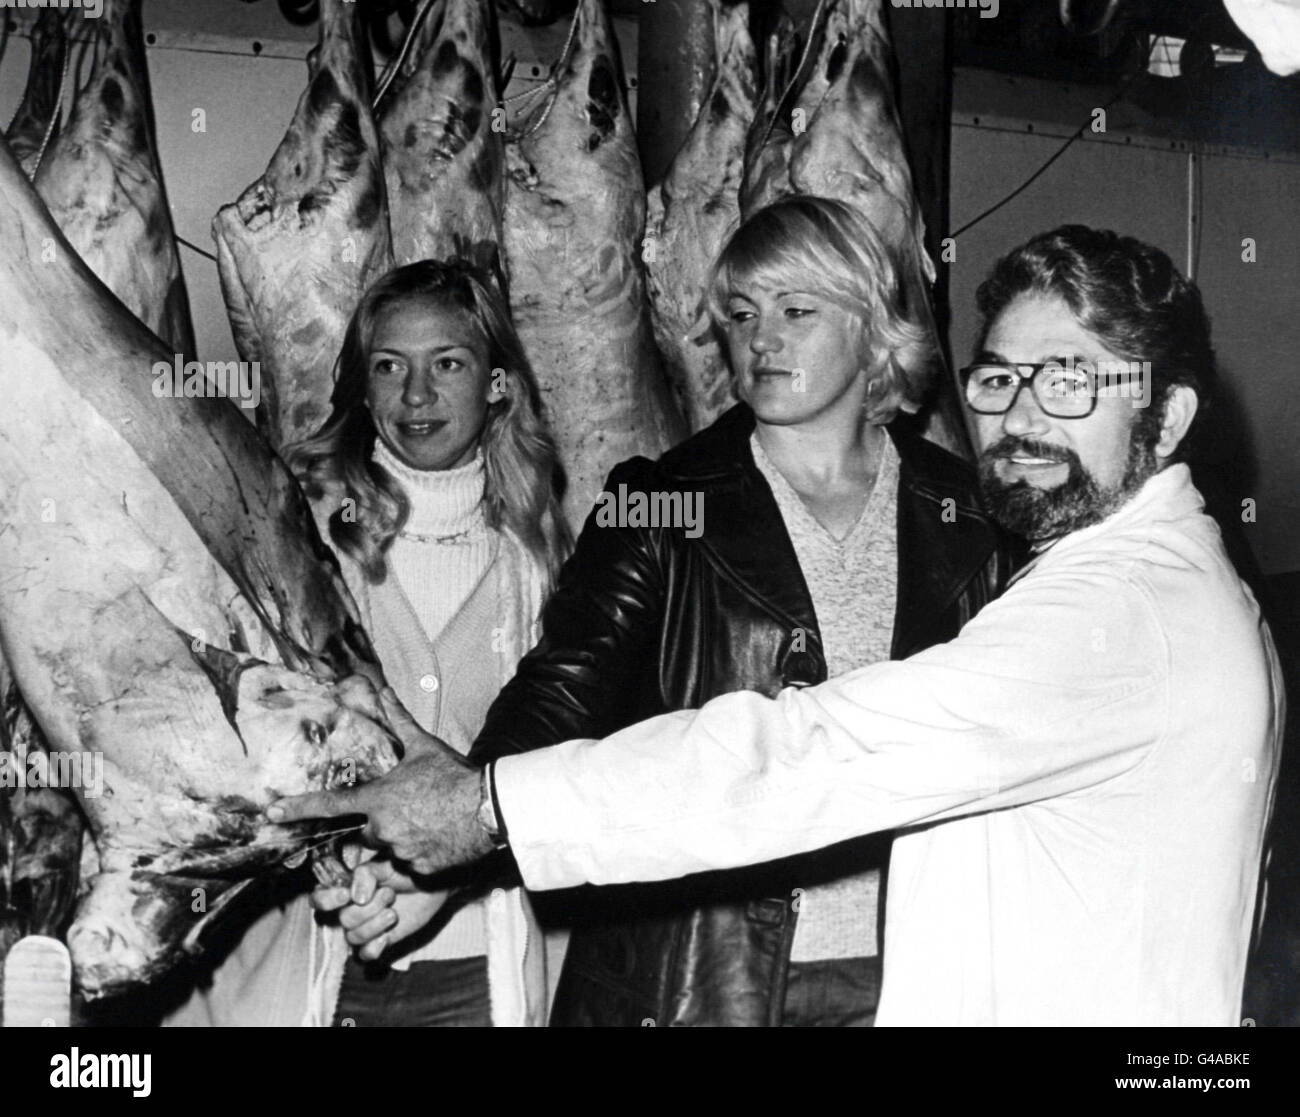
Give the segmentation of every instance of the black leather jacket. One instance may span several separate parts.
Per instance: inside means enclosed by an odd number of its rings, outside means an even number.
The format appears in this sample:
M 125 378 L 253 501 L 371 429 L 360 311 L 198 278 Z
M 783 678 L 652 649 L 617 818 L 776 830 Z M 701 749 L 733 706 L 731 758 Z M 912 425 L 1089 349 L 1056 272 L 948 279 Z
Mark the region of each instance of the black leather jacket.
M 575 738 L 599 738 L 655 714 L 702 705 L 715 696 L 745 688 L 773 696 L 783 687 L 824 682 L 826 667 L 812 602 L 774 497 L 754 462 L 749 443 L 755 419 L 743 404 L 654 463 L 637 457 L 612 471 L 605 491 L 703 493 L 703 535 L 688 539 L 681 528 L 601 527 L 590 517 L 542 615 L 542 638 L 494 703 L 471 754 L 477 763 Z M 740 871 L 701 874 L 676 882 L 574 890 L 557 907 L 575 925 L 551 1020 L 554 1025 L 771 1025 L 779 1022 L 797 913 L 796 890 L 885 862 L 889 838 L 873 837 Z M 1005 583 L 1011 554 L 978 504 L 970 466 L 895 422 L 889 430 L 900 456 L 898 594 L 891 655 L 897 659 L 951 638 Z

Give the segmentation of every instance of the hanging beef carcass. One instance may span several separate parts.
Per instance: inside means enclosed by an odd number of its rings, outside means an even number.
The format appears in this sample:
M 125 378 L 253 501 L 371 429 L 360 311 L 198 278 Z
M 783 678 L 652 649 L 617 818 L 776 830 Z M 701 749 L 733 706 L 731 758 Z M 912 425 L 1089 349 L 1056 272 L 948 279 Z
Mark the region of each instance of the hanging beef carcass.
M 152 318 L 154 327 L 169 330 L 185 345 L 192 347 L 187 304 L 170 236 L 170 222 L 152 149 L 141 150 L 136 133 L 142 101 L 133 91 L 125 95 L 121 115 L 112 118 L 82 102 L 68 139 L 59 144 L 62 105 L 73 96 L 67 12 L 47 7 L 32 25 L 31 58 L 23 99 L 5 137 L 29 179 L 48 157 L 56 166 L 41 181 L 78 249 L 133 309 Z M 29 934 L 63 937 L 77 896 L 85 820 L 72 792 L 38 779 L 54 760 L 9 668 L 0 655 L 0 813 L 0 958 L 18 937 Z M 166 237 L 132 246 L 131 238 L 161 219 Z M 91 78 L 92 89 L 107 75 L 113 62 L 101 54 Z M 124 69 L 123 86 L 134 90 L 138 68 L 118 58 Z M 79 192 L 85 209 L 80 216 L 71 209 Z M 104 13 L 110 20 L 124 18 L 121 9 Z M 73 27 L 89 27 L 75 16 Z M 123 35 L 120 25 L 109 32 Z M 93 843 L 85 851 L 93 858 Z
M 882 0 L 831 0 L 819 37 L 818 55 L 800 88 L 792 114 L 795 135 L 790 150 L 790 184 L 792 191 L 839 199 L 857 208 L 896 251 L 902 267 L 901 281 L 910 307 L 928 323 L 940 353 L 931 306 L 930 286 L 936 271 L 924 245 L 924 226 L 914 191 L 890 76 L 891 53 Z M 927 437 L 956 452 L 965 453 L 965 439 L 941 357 L 936 356 L 934 369 L 939 386 L 938 403 L 928 416 Z
M 80 875 L 84 821 L 74 794 L 68 789 L 48 786 L 41 774 L 50 770 L 50 751 L 17 688 L 7 665 L 0 657 L 0 961 L 17 940 L 30 934 L 61 938 L 66 932 L 76 899 Z
M 685 433 L 649 330 L 641 263 L 646 198 L 631 121 L 625 105 L 613 34 L 600 0 L 580 0 L 572 53 L 559 64 L 554 94 L 533 108 L 521 125 L 523 135 L 507 145 L 508 178 L 505 233 L 513 317 L 539 380 L 547 415 L 569 480 L 564 512 L 575 528 L 586 518 L 612 465 L 634 454 L 655 456 Z
M 710 328 L 703 301 L 708 273 L 727 233 L 738 224 L 746 138 L 754 119 L 756 91 L 755 51 L 748 29 L 748 3 L 726 5 L 712 0 L 716 69 L 694 125 L 660 183 L 649 195 L 647 231 L 655 252 L 647 260 L 647 285 L 655 335 L 692 431 L 708 425 L 734 402 L 728 370 L 720 347 Z
M 55 8 L 47 8 L 40 13 L 32 27 L 29 71 L 22 101 L 6 133 L 6 139 L 27 176 L 31 179 L 48 146 L 58 137 L 61 90 L 66 87 L 68 74 L 65 65 L 68 55 L 68 43 L 65 22 L 68 13 Z
M 379 116 L 394 262 L 399 265 L 424 259 L 457 257 L 473 261 L 493 275 L 501 274 L 501 243 L 504 200 L 504 128 L 493 128 L 493 109 L 498 103 L 492 62 L 490 12 L 479 0 L 443 0 L 438 10 L 427 13 L 411 48 L 417 64 L 395 94 L 381 103 Z
M 818 58 L 800 92 L 794 111 L 801 121 L 791 149 L 790 178 L 794 191 L 842 199 L 863 213 L 888 243 L 901 250 L 927 280 L 934 280 L 934 267 L 924 249 L 924 229 L 913 187 L 890 77 L 890 50 L 883 14 L 883 0 L 834 0 L 827 13 Z
M 237 349 L 243 361 L 260 363 L 261 395 L 257 416 L 259 426 L 277 448 L 315 432 L 329 412 L 334 365 L 349 317 L 364 290 L 391 266 L 388 220 L 378 137 L 371 110 L 371 64 L 357 13 L 358 5 L 344 0 L 322 0 L 320 42 L 309 59 L 309 82 L 286 134 L 262 177 L 217 214 L 214 224 L 222 289 Z
M 77 92 L 69 122 L 46 153 L 35 175 L 35 186 L 64 235 L 89 266 L 138 318 L 172 347 L 172 353 L 193 356 L 195 339 L 155 142 L 139 0 L 105 0 L 100 19 L 74 19 L 73 28 L 87 27 L 94 57 L 88 82 Z
M 0 369 L 7 404 L 0 412 L 0 498 L 8 521 L 0 540 L 0 635 L 4 656 L 53 750 L 59 751 L 92 827 L 102 865 L 67 937 L 80 983 L 93 996 L 154 975 L 172 962 L 205 918 L 215 917 L 254 870 L 305 849 L 310 838 L 266 823 L 263 809 L 275 796 L 384 770 L 393 760 L 387 731 L 341 704 L 335 680 L 358 673 L 380 682 L 380 672 L 333 557 L 317 536 L 301 491 L 255 430 L 226 399 L 158 397 L 151 370 L 172 360 L 165 347 L 97 281 L 63 239 L 5 147 L 0 144 Z M 42 261 L 39 245 L 56 245 L 52 262 Z
M 790 152 L 794 137 L 789 118 L 788 93 L 795 78 L 797 41 L 792 21 L 783 13 L 767 38 L 764 53 L 762 94 L 746 140 L 743 174 L 739 202 L 742 218 L 747 218 L 756 210 L 790 192 L 789 175 Z
M 29 757 L 46 752 L 43 736 L 32 718 L 6 663 L 0 654 L 0 959 L 20 937 L 30 934 L 58 937 L 65 933 L 76 897 L 84 822 L 74 796 L 64 789 L 28 785 Z M 46 8 L 32 25 L 30 65 L 23 98 L 5 136 L 26 177 L 31 178 L 46 150 L 58 134 L 61 87 L 66 77 L 67 38 L 64 26 L 65 12 Z

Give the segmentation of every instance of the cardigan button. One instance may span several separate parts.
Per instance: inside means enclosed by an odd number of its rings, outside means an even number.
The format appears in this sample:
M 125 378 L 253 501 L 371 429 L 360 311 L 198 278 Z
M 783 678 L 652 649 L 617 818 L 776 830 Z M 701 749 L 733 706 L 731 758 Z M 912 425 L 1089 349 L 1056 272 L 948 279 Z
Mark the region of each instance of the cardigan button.
M 430 674 L 425 674 L 420 678 L 419 683 L 420 688 L 427 693 L 431 693 L 437 690 L 439 683 L 437 676 Z

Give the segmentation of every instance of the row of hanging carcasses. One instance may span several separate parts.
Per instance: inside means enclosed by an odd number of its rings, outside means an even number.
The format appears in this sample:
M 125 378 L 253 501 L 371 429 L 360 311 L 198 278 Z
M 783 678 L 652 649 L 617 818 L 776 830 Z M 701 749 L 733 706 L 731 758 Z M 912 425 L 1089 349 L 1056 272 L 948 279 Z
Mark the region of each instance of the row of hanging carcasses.
M 279 445 L 309 434 L 327 415 L 334 363 L 346 319 L 364 287 L 390 266 L 429 257 L 466 256 L 498 273 L 537 377 L 568 480 L 566 513 L 579 527 L 614 464 L 634 454 L 656 455 L 683 435 L 710 422 L 731 402 L 727 371 L 701 311 L 707 266 L 742 213 L 792 191 L 846 199 L 866 213 L 909 263 L 909 282 L 922 300 L 930 270 L 893 99 L 882 0 L 826 0 L 798 68 L 792 31 L 784 26 L 772 38 L 762 97 L 747 4 L 712 0 L 715 73 L 686 141 L 661 184 L 646 198 L 613 30 L 602 0 L 580 0 L 565 51 L 546 86 L 512 106 L 500 105 L 490 5 L 478 0 L 430 0 L 416 18 L 405 55 L 374 97 L 369 64 L 350 6 L 325 4 L 310 86 L 266 174 L 216 220 L 223 287 L 241 357 L 259 360 L 273 387 L 262 423 Z
M 335 361 L 348 316 L 365 287 L 390 267 L 423 258 L 465 255 L 499 274 L 536 373 L 569 482 L 565 511 L 575 529 L 595 501 L 605 474 L 633 454 L 653 454 L 708 423 L 731 403 L 730 379 L 700 304 L 707 269 L 726 235 L 744 213 L 789 192 L 818 193 L 857 205 L 902 252 L 912 293 L 924 303 L 932 274 L 891 90 L 883 0 L 823 0 L 797 58 L 798 41 L 788 23 L 777 27 L 760 67 L 745 1 L 711 0 L 715 65 L 698 117 L 647 206 L 614 34 L 602 0 L 580 0 L 565 51 L 546 86 L 503 106 L 494 61 L 500 55 L 488 0 L 426 0 L 377 92 L 357 4 L 324 0 L 309 84 L 267 171 L 214 224 L 222 286 L 238 351 L 245 361 L 258 361 L 263 376 L 259 424 L 276 447 L 313 433 L 328 413 Z M 94 148 L 74 136 L 101 117 L 106 67 L 100 65 L 76 105 L 98 105 L 101 111 L 79 112 L 42 160 L 35 183 L 60 225 L 103 280 L 179 352 L 193 354 L 189 320 L 157 161 L 118 144 L 111 155 L 130 198 L 92 200 L 85 152 Z M 24 106 L 9 135 L 16 154 L 30 162 L 39 148 L 63 58 L 60 34 L 66 21 L 48 12 Z M 144 59 L 131 60 L 135 86 L 106 77 L 125 97 L 141 97 L 140 113 L 152 126 Z
M 31 82 L 8 139 L 35 178 L 32 192 L 11 156 L 0 151 L 0 331 L 7 335 L 0 370 L 11 388 L 0 426 L 0 496 L 13 519 L 0 538 L 0 565 L 23 574 L 0 581 L 0 638 L 13 679 L 6 723 L 17 751 L 41 747 L 39 725 L 53 751 L 101 753 L 107 794 L 79 799 L 94 837 L 69 942 L 83 990 L 100 994 L 163 971 L 249 874 L 306 846 L 264 823 L 268 798 L 328 780 L 340 756 L 376 771 L 392 761 L 387 740 L 345 712 L 331 685 L 346 673 L 382 677 L 348 596 L 275 449 L 314 430 L 327 414 L 336 351 L 360 293 L 392 265 L 429 257 L 467 256 L 498 275 L 534 368 L 569 481 L 566 511 L 576 527 L 613 464 L 636 453 L 653 456 L 728 406 L 727 374 L 702 317 L 701 294 L 709 261 L 740 214 L 793 190 L 838 196 L 862 208 L 913 266 L 909 282 L 922 292 L 928 267 L 890 88 L 881 0 L 826 0 L 799 62 L 786 32 L 767 45 L 762 93 L 744 6 L 713 1 L 716 72 L 683 148 L 647 204 L 612 28 L 601 0 L 580 0 L 564 55 L 541 91 L 501 111 L 490 8 L 479 0 L 436 0 L 421 7 L 405 48 L 377 89 L 354 3 L 324 0 L 307 90 L 264 175 L 217 215 L 214 226 L 222 284 L 240 357 L 261 366 L 260 437 L 227 400 L 156 398 L 149 390 L 153 363 L 192 350 L 192 337 L 153 132 L 138 0 L 104 0 L 87 81 L 70 90 L 61 22 L 48 12 L 38 26 Z M 33 794 L 10 800 L 8 878 L 41 883 L 44 927 L 65 919 L 74 891 L 76 843 L 50 841 L 50 827 L 76 817 Z M 60 100 L 75 99 L 66 126 L 58 126 Z
M 69 26 L 87 34 L 68 43 L 53 9 L 36 25 L 33 68 L 24 102 L 0 154 L 0 487 L 5 522 L 0 534 L 0 683 L 4 691 L 0 768 L 0 955 L 22 934 L 66 935 L 79 986 L 89 997 L 110 993 L 164 972 L 215 923 L 250 880 L 321 843 L 315 827 L 298 833 L 268 824 L 264 811 L 271 798 L 381 771 L 396 759 L 382 716 L 358 717 L 336 692 L 336 682 L 358 674 L 380 685 L 383 677 L 335 561 L 318 537 L 302 492 L 267 442 L 228 399 L 156 395 L 154 367 L 192 350 L 191 331 L 155 144 L 138 0 L 105 0 L 101 18 L 84 22 L 71 10 Z M 320 857 L 321 873 L 339 867 Z M 72 102 L 65 124 L 58 106 Z

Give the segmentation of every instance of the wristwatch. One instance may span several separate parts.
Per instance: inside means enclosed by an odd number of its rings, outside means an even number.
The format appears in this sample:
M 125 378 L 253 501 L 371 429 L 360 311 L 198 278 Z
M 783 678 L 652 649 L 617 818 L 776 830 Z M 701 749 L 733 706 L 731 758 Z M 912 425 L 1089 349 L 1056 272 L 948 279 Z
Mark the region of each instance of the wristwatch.
M 480 781 L 480 798 L 476 817 L 479 824 L 497 849 L 503 848 L 508 844 L 505 829 L 498 810 L 494 774 L 495 760 L 482 769 Z

